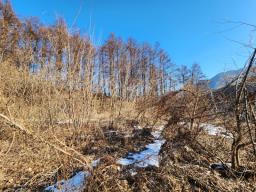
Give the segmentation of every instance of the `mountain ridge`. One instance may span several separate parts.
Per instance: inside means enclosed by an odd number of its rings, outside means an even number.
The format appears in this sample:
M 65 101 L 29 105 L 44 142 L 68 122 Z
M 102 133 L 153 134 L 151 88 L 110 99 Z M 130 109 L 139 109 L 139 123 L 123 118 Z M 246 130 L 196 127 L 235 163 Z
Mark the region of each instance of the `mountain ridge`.
M 217 89 L 221 88 L 225 86 L 229 83 L 242 72 L 242 69 L 239 69 L 235 70 L 231 70 L 223 72 L 221 72 L 217 74 L 213 77 L 210 80 L 209 78 L 209 82 L 208 84 L 209 88 L 213 89 Z

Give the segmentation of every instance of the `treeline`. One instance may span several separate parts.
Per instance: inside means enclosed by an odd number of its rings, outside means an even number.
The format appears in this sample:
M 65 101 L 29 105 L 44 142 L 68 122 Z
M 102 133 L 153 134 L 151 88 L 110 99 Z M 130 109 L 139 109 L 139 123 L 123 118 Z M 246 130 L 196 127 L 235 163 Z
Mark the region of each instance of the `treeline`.
M 97 93 L 101 93 L 111 96 L 118 96 L 127 99 L 133 99 L 142 96 L 153 96 L 165 94 L 167 92 L 188 83 L 196 83 L 203 77 L 199 64 L 194 64 L 190 69 L 185 66 L 176 68 L 172 62 L 168 54 L 157 44 L 154 46 L 144 43 L 137 43 L 134 39 L 129 39 L 125 41 L 112 34 L 109 37 L 101 46 L 95 46 L 88 36 L 84 36 L 77 32 L 70 33 L 64 19 L 58 19 L 54 25 L 50 26 L 41 25 L 37 19 L 33 18 L 22 21 L 15 14 L 9 1 L 3 2 L 0 0 L 0 62 L 7 61 L 18 68 L 24 70 L 31 72 L 44 73 L 46 79 L 49 79 L 57 84 L 65 84 L 72 89 L 78 89 L 82 88 Z

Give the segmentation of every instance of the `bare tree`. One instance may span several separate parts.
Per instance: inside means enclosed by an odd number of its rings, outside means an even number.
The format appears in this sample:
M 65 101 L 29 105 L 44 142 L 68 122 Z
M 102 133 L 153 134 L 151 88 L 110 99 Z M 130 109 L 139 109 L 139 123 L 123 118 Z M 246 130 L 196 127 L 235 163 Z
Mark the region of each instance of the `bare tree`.
M 203 73 L 199 64 L 198 63 L 194 63 L 192 66 L 190 71 L 191 75 L 190 80 L 193 85 L 197 85 L 199 81 L 205 77 Z
M 255 48 L 250 59 L 247 67 L 244 73 L 241 74 L 240 78 L 238 78 L 236 88 L 235 109 L 235 114 L 236 126 L 234 129 L 232 148 L 232 157 L 231 155 L 232 168 L 235 169 L 240 166 L 239 150 L 244 147 L 248 145 L 253 145 L 251 146 L 255 147 L 255 138 L 253 140 L 251 132 L 250 123 L 248 117 L 248 113 L 250 113 L 250 110 L 248 110 L 248 105 L 249 101 L 246 101 L 247 97 L 246 90 L 246 82 L 248 78 L 251 69 L 255 61 L 256 52 Z M 245 117 L 246 119 L 247 124 L 247 129 L 249 129 L 250 137 L 251 137 L 250 141 L 246 141 L 246 136 L 245 132 L 249 132 L 248 131 L 244 131 L 243 120 Z M 243 102 L 243 98 L 244 96 L 246 102 Z
M 187 66 L 183 65 L 182 65 L 177 69 L 178 75 L 177 73 L 179 82 L 180 83 L 184 86 L 189 80 L 190 78 L 190 73 L 191 73 L 189 68 Z

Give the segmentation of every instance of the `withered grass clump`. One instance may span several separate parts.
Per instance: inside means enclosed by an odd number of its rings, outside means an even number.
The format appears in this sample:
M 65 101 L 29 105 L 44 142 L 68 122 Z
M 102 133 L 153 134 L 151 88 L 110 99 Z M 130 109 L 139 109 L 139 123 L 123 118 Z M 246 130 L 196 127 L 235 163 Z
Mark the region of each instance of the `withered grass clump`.
M 89 177 L 87 186 L 85 191 L 90 192 L 107 192 L 111 191 L 115 192 L 124 191 L 128 191 L 126 192 L 132 191 L 126 179 L 122 177 L 122 173 L 120 170 L 120 166 L 115 163 L 116 159 L 111 157 L 112 156 L 106 156 L 102 158 L 100 163 L 94 170 L 91 177 Z
M 255 176 L 246 177 L 246 174 L 240 175 L 234 170 L 230 169 L 224 170 L 214 170 L 210 168 L 211 163 L 226 163 L 230 162 L 230 154 L 226 152 L 229 151 L 231 147 L 230 139 L 224 138 L 220 136 L 215 136 L 205 135 L 202 131 L 197 137 L 197 139 L 189 140 L 190 134 L 185 139 L 181 139 L 177 127 L 173 131 L 172 137 L 168 137 L 167 141 L 162 148 L 160 153 L 161 159 L 161 168 L 159 168 L 165 172 L 163 174 L 171 175 L 176 178 L 176 181 L 181 184 L 182 189 L 185 189 L 189 191 L 235 191 L 239 190 L 246 191 L 251 191 L 255 190 Z

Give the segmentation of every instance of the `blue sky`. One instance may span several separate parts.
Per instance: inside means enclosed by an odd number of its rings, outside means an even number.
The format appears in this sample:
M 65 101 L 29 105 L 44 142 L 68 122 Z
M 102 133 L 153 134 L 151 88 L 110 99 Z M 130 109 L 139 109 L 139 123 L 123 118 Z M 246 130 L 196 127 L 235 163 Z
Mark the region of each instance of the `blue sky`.
M 173 62 L 178 65 L 191 65 L 195 62 L 200 63 L 204 72 L 209 78 L 220 72 L 232 69 L 236 69 L 244 65 L 251 50 L 233 41 L 255 44 L 256 35 L 254 30 L 249 27 L 232 22 L 235 21 L 242 21 L 247 23 L 256 24 L 256 0 L 149 0 L 35 0 L 11 0 L 14 9 L 20 18 L 35 16 L 39 17 L 42 22 L 46 24 L 50 24 L 54 23 L 55 19 L 60 16 L 65 18 L 69 26 L 77 27 L 86 32 L 92 34 L 96 43 L 100 43 L 106 39 L 111 32 L 125 39 L 131 37 L 135 39 L 139 42 L 148 42 L 152 44 L 159 42 L 162 48 L 166 50 L 171 57 Z

